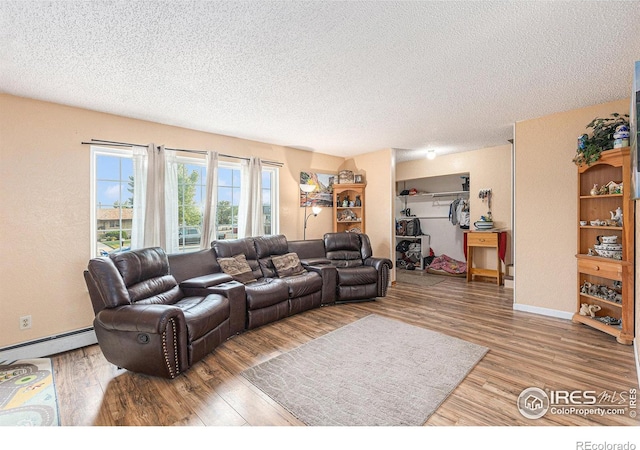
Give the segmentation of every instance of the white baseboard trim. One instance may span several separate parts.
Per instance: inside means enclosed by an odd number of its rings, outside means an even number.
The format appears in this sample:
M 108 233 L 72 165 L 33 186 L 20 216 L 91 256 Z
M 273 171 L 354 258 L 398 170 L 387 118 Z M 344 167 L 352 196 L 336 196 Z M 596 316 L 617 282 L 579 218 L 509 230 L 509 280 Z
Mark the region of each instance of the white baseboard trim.
M 97 343 L 97 339 L 93 327 L 83 329 L 48 337 L 3 348 L 0 348 L 0 361 L 10 361 L 45 357 L 59 353 L 72 350 Z
M 514 310 L 548 316 L 563 319 L 571 320 L 574 313 L 557 310 L 552 309 L 514 303 L 513 308 Z

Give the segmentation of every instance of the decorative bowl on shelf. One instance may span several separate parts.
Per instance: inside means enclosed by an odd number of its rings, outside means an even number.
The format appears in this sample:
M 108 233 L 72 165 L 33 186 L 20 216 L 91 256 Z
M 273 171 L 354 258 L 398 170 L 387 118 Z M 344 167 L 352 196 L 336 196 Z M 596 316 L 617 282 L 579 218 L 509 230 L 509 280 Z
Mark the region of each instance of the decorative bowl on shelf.
M 492 229 L 493 227 L 493 221 L 477 221 L 473 223 L 477 230 L 485 230 Z
M 593 246 L 596 250 L 600 250 L 604 251 L 606 250 L 617 251 L 621 251 L 622 249 L 622 244 L 597 244 Z
M 598 255 L 599 256 L 612 259 L 621 260 L 622 258 L 622 250 L 608 250 L 598 249 L 596 248 L 595 250 Z

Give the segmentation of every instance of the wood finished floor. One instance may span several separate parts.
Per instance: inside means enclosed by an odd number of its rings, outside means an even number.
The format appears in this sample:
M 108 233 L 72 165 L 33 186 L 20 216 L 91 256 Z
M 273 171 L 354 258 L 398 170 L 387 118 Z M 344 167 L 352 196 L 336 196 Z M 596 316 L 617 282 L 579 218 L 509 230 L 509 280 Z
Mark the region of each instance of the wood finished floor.
M 376 314 L 440 332 L 488 347 L 490 351 L 429 419 L 425 425 L 438 426 L 465 425 L 489 426 L 530 425 L 640 425 L 638 418 L 615 416 L 546 415 L 538 420 L 527 420 L 517 411 L 516 400 L 523 389 L 530 387 L 554 390 L 587 390 L 621 392 L 638 387 L 632 346 L 617 345 L 614 338 L 579 324 L 512 310 L 514 291 L 492 284 L 452 278 L 428 288 L 407 284 L 399 284 L 390 288 L 387 296 L 374 302 L 336 305 L 312 310 L 234 337 L 176 379 L 168 380 L 145 376 L 118 369 L 106 361 L 97 345 L 53 356 L 62 426 L 152 425 L 229 426 L 305 425 L 239 375 L 241 371 L 370 314 Z

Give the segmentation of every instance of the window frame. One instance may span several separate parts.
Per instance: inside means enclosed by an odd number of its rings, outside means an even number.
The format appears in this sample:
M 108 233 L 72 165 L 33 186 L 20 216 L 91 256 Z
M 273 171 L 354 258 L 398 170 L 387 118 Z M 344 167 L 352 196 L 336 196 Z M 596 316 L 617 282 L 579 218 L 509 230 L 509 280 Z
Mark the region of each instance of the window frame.
M 271 204 L 271 230 L 270 234 L 274 235 L 279 234 L 280 230 L 279 221 L 279 198 L 280 200 L 279 191 L 279 166 L 268 166 L 262 168 L 262 172 L 266 171 L 271 173 L 271 189 L 270 187 L 271 194 L 270 198 Z
M 262 172 L 268 172 L 271 177 L 270 197 L 271 213 L 271 230 L 270 234 L 279 234 L 280 227 L 279 222 L 279 166 L 262 166 Z M 218 167 L 241 171 L 241 163 L 228 161 L 219 161 Z M 216 196 L 218 202 L 219 200 L 218 191 L 216 191 Z M 219 181 L 217 188 L 220 187 Z M 242 187 L 240 184 L 240 188 L 242 191 Z M 264 197 L 263 199 L 263 207 L 264 205 Z
M 98 251 L 97 240 L 98 229 L 97 228 L 97 160 L 99 155 L 118 157 L 122 158 L 133 159 L 133 151 L 130 149 L 123 149 L 108 147 L 98 146 L 91 145 L 90 150 L 90 253 L 93 257 L 100 256 Z M 271 229 L 270 234 L 279 234 L 280 227 L 279 222 L 279 166 L 268 166 L 262 168 L 262 173 L 266 172 L 270 174 L 271 182 L 269 199 L 271 208 Z M 206 171 L 206 161 L 200 158 L 178 155 L 176 159 L 177 163 L 204 166 Z M 229 161 L 219 161 L 219 167 L 236 170 L 240 170 L 242 164 Z M 197 251 L 197 249 L 180 249 L 180 252 Z M 216 188 L 216 197 L 218 202 L 218 191 L 219 185 Z M 265 199 L 263 197 L 263 208 Z M 242 191 L 242 184 L 240 188 Z M 178 223 L 178 230 L 180 226 Z
M 204 188 L 206 192 L 206 176 L 207 164 L 205 159 L 192 157 L 181 155 L 176 155 L 176 163 L 180 164 L 204 167 L 204 179 L 198 181 L 198 187 L 202 186 L 204 181 Z M 187 234 L 185 232 L 185 242 L 184 244 L 179 240 L 177 247 L 177 251 L 180 253 L 191 253 L 200 250 L 199 244 L 195 249 L 186 243 Z M 198 226 L 200 229 L 200 233 L 202 233 L 202 225 L 204 217 L 204 195 L 203 197 L 203 202 L 201 211 L 201 218 L 200 223 Z M 181 226 L 180 217 L 178 217 L 177 229 L 179 233 L 181 228 L 188 229 L 194 227 L 193 225 L 189 225 Z M 178 197 L 178 206 L 181 200 Z
M 108 147 L 94 146 L 90 146 L 90 219 L 91 223 L 90 238 L 90 256 L 95 257 L 101 256 L 98 251 L 97 240 L 98 229 L 97 228 L 97 200 L 96 196 L 97 192 L 97 160 L 100 155 L 124 158 L 133 160 L 133 152 L 129 150 L 120 149 Z

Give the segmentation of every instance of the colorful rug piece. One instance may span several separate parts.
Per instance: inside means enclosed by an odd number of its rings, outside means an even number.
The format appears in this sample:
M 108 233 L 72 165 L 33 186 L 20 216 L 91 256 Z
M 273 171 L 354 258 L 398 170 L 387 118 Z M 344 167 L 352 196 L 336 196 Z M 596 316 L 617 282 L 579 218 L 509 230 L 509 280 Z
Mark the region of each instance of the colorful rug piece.
M 0 426 L 60 426 L 57 398 L 53 375 L 53 369 L 51 360 L 47 358 L 40 358 L 16 361 L 0 361 Z

